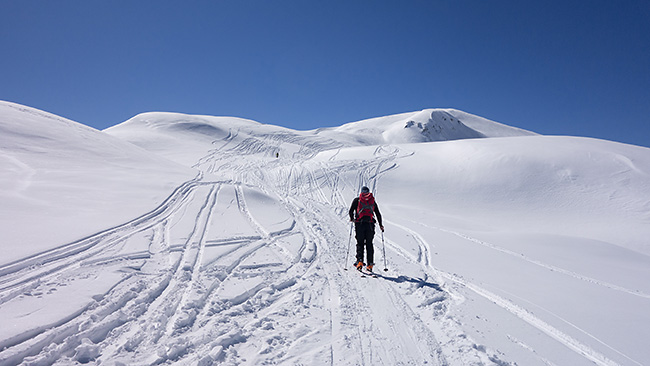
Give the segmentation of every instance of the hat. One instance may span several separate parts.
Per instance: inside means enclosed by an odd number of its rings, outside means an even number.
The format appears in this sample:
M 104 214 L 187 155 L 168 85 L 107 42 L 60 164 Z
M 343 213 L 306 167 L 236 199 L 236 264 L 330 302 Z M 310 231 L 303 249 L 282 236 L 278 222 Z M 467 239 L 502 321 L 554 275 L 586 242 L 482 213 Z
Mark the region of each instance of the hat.
M 364 186 L 361 188 L 361 192 L 364 193 L 369 193 L 370 191 L 368 187 Z

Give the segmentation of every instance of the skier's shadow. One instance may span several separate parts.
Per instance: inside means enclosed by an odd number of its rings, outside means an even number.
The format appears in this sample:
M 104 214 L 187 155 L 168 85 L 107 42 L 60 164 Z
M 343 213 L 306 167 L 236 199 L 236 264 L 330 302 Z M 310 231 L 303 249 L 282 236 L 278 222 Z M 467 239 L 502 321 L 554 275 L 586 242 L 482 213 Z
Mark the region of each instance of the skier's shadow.
M 420 278 L 415 278 L 407 276 L 401 275 L 396 277 L 386 276 L 380 273 L 374 272 L 378 277 L 397 283 L 401 283 L 408 282 L 413 283 L 417 285 L 417 287 L 427 287 L 432 288 L 438 291 L 443 291 L 443 290 L 438 283 L 428 282 Z

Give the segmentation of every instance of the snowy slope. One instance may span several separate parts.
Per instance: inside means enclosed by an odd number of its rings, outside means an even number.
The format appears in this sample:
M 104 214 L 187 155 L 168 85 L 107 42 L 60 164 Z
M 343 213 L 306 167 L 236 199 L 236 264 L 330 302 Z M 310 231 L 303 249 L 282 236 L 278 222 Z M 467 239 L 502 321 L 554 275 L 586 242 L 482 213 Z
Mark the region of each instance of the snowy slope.
M 650 234 L 650 201 L 647 193 L 650 189 L 650 151 L 646 148 L 578 137 L 530 136 L 513 138 L 501 138 L 420 144 L 398 145 L 392 153 L 401 158 L 382 179 L 381 192 L 383 199 L 419 210 L 430 208 L 447 216 L 478 223 L 493 230 L 540 232 L 590 238 L 605 241 L 650 256 L 650 245 L 647 239 Z M 324 152 L 312 160 L 327 163 L 374 159 L 385 152 L 386 148 L 379 153 L 374 146 Z M 350 177 L 340 177 L 345 180 L 357 179 L 354 171 Z
M 193 166 L 209 164 L 210 152 L 229 153 L 239 156 L 248 156 L 253 155 L 257 158 L 275 159 L 277 153 L 283 158 L 301 159 L 308 156 L 313 156 L 320 151 L 345 146 L 340 141 L 318 136 L 311 132 L 296 131 L 277 126 L 263 124 L 249 120 L 231 117 L 222 117 L 200 116 L 171 113 L 150 112 L 139 115 L 123 123 L 107 129 L 107 133 L 188 166 Z M 214 166 L 211 170 L 218 171 Z
M 460 288 L 468 300 L 454 310 L 467 328 L 474 328 L 472 336 L 505 352 L 512 343 L 535 350 L 541 360 L 561 364 L 582 364 L 568 355 L 554 358 L 545 349 L 522 325 L 507 318 L 500 318 L 485 304 L 478 306 L 471 302 L 486 301 L 582 354 L 597 364 L 643 364 L 648 358 L 643 345 L 649 334 L 650 315 L 644 310 L 650 298 L 650 253 L 647 238 L 650 233 L 650 151 L 645 148 L 585 138 L 533 136 L 395 146 L 391 149 L 367 147 L 322 153 L 313 160 L 333 165 L 375 160 L 377 165 L 368 170 L 361 164 L 362 178 L 354 168 L 339 176 L 342 181 L 372 182 L 387 221 L 387 244 Z M 530 359 L 518 364 L 536 364 Z
M 181 183 L 196 176 L 197 172 L 167 160 L 101 132 L 69 120 L 27 107 L 7 102 L 0 102 L 0 198 L 2 202 L 2 219 L 0 223 L 0 243 L 11 246 L 12 250 L 3 253 L 0 265 L 84 237 L 101 229 L 106 229 L 134 218 L 155 207 Z
M 384 144 L 413 143 L 492 137 L 525 136 L 536 135 L 531 132 L 507 126 L 467 113 L 451 109 L 428 109 L 421 111 L 370 119 L 351 123 L 338 127 L 306 131 L 297 131 L 277 126 L 262 124 L 254 121 L 231 117 L 216 117 L 154 112 L 142 114 L 106 130 L 110 134 L 173 160 L 189 165 L 199 163 L 204 164 L 210 151 L 231 152 L 241 155 L 271 158 L 277 157 L 301 159 L 312 156 L 321 151 L 345 147 Z
M 158 201 L 116 224 L 105 225 L 114 217 L 60 218 L 70 224 L 96 233 L 70 251 L 36 250 L 44 260 L 32 266 L 0 265 L 0 364 L 234 365 L 284 364 L 337 365 L 642 365 L 650 359 L 645 343 L 650 335 L 650 252 L 645 240 L 650 232 L 650 149 L 585 138 L 540 136 L 454 110 L 426 110 L 312 131 L 296 131 L 235 118 L 158 113 L 143 114 L 99 134 L 89 129 L 88 134 L 102 143 L 114 143 L 129 159 L 130 176 L 113 150 L 106 147 L 84 157 L 89 168 L 74 170 L 65 159 L 50 161 L 50 154 L 3 147 L 37 140 L 24 133 L 2 140 L 4 155 L 55 166 L 70 173 L 68 179 L 43 177 L 44 186 L 95 179 L 96 189 L 117 189 L 90 173 L 106 168 L 123 177 L 128 196 L 113 195 L 112 211 L 134 200 L 151 202 L 152 194 L 160 194 Z M 387 232 L 374 238 L 379 278 L 363 278 L 349 267 L 353 257 L 347 207 L 363 184 L 373 189 L 383 214 Z M 41 133 L 50 129 L 13 111 L 17 108 L 37 114 L 43 113 L 14 105 L 1 112 Z M 11 223 L 15 232 L 27 232 L 36 222 L 26 216 Z M 48 133 L 52 140 L 78 147 L 70 134 Z M 1 181 L 16 188 L 27 178 L 14 173 Z M 37 210 L 18 200 L 10 208 L 36 214 Z M 16 243 L 2 240 L 0 248 L 4 254 L 15 250 Z M 78 200 L 78 209 L 96 207 L 93 200 Z M 60 203 L 57 193 L 40 193 L 51 202 Z M 54 236 L 47 247 L 62 246 L 67 242 Z M 148 195 L 140 188 L 147 183 L 156 188 Z M 165 194 L 160 187 L 179 178 Z M 62 150 L 58 143 L 40 152 Z M 195 169 L 186 171 L 170 160 Z M 197 169 L 203 176 L 191 179 Z M 28 263 L 29 257 L 13 263 Z

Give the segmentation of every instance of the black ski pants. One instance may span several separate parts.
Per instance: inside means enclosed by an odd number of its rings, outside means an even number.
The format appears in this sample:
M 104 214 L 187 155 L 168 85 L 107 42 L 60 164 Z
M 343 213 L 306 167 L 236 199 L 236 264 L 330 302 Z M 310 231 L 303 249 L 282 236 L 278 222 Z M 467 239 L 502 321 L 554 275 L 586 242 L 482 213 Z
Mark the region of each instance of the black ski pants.
M 363 262 L 364 256 L 364 247 L 367 254 L 367 260 L 366 264 L 374 264 L 374 255 L 373 240 L 375 232 L 375 226 L 373 222 L 356 222 L 355 225 L 356 238 L 357 242 L 356 248 L 357 250 L 356 257 L 357 261 Z

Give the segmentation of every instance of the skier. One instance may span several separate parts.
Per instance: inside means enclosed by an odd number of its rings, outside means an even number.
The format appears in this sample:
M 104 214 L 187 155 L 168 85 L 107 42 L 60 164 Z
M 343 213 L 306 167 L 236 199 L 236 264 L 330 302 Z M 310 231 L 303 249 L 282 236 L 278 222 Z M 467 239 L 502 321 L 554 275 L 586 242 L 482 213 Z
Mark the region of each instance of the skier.
M 374 198 L 368 187 L 364 186 L 361 190 L 360 196 L 353 199 L 349 212 L 350 221 L 355 223 L 355 230 L 357 242 L 357 250 L 355 266 L 359 271 L 363 268 L 364 247 L 367 254 L 367 263 L 366 268 L 371 272 L 374 265 L 374 250 L 372 242 L 375 232 L 375 222 L 378 222 L 382 233 L 384 229 L 382 222 L 382 217 Z

